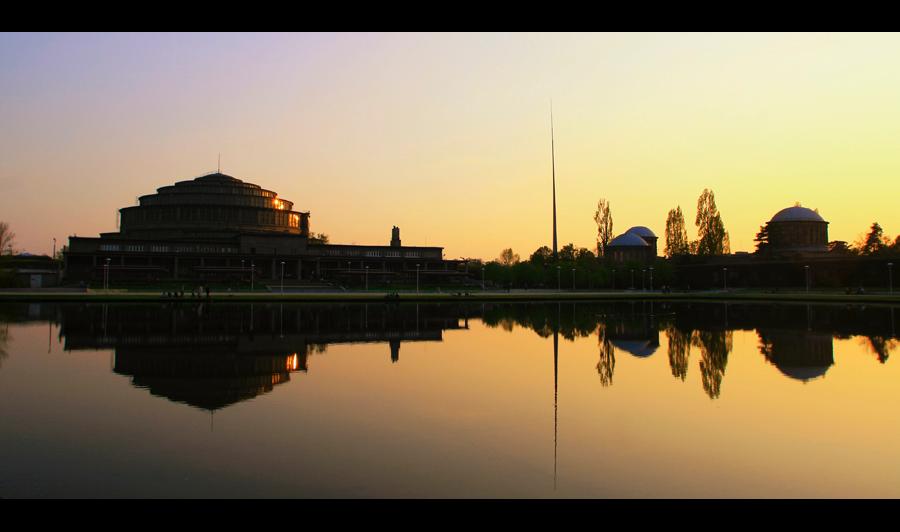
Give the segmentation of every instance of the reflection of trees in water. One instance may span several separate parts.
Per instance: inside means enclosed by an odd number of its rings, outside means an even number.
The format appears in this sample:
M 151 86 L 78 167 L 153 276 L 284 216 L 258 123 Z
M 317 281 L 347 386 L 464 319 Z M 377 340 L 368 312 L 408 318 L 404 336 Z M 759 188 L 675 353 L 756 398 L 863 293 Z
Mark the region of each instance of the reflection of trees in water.
M 671 325 L 666 328 L 668 340 L 668 353 L 670 368 L 673 376 L 684 381 L 687 374 L 690 351 L 691 335 L 691 331 L 682 331 Z
M 323 354 L 327 352 L 328 347 L 328 343 L 311 343 L 306 346 L 306 350 L 307 354 L 312 354 L 314 353 L 319 354 Z
M 718 398 L 721 390 L 721 383 L 727 363 L 728 355 L 732 348 L 733 343 L 731 331 L 694 331 L 691 337 L 691 344 L 701 350 L 700 370 L 703 387 L 710 398 Z
M 0 322 L 0 366 L 2 366 L 3 360 L 8 357 L 8 353 L 6 350 L 6 346 L 11 337 L 9 333 L 9 322 Z
M 891 351 L 893 351 L 898 346 L 898 340 L 883 336 L 869 336 L 861 338 L 861 344 L 877 356 L 880 363 L 885 363 L 889 357 Z
M 601 383 L 604 387 L 612 385 L 615 363 L 615 351 L 613 346 L 606 334 L 606 324 L 600 323 L 598 330 L 599 360 L 596 367 L 601 380 Z
M 588 337 L 596 331 L 599 319 L 595 313 L 590 311 L 591 306 L 551 303 L 553 304 L 526 304 L 498 305 L 485 309 L 482 319 L 484 323 L 490 327 L 499 327 L 507 331 L 512 331 L 515 325 L 534 330 L 540 337 L 547 338 L 557 332 L 567 340 L 572 341 L 579 337 Z

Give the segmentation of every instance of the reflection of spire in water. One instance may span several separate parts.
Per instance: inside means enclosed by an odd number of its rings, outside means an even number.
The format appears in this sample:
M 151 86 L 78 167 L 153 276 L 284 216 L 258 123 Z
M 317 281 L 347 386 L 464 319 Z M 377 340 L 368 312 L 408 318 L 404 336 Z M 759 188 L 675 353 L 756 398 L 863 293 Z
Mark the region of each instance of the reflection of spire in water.
M 554 491 L 557 487 L 557 464 L 558 432 L 558 335 L 560 315 L 560 307 L 558 303 L 558 308 L 557 323 L 554 329 L 554 356 L 553 360 L 554 372 Z
M 399 361 L 399 351 L 401 342 L 397 339 L 393 339 L 389 341 L 391 353 L 391 360 L 393 364 Z

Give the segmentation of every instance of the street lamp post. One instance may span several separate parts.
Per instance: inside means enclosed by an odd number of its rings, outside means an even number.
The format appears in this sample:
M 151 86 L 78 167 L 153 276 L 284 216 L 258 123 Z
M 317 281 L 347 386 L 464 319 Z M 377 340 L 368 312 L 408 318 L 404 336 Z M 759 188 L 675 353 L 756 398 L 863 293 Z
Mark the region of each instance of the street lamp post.
M 104 290 L 108 290 L 109 288 L 109 270 L 110 266 L 111 258 L 106 258 L 105 262 L 104 283 Z
M 573 292 L 575 291 L 576 287 L 576 278 L 575 273 L 576 275 L 576 269 L 574 268 L 572 268 L 573 280 Z
M 254 290 L 254 278 L 255 266 L 253 261 L 251 261 L 251 292 L 255 291 Z
M 631 289 L 634 290 L 634 269 L 632 269 L 630 270 L 631 274 Z
M 804 266 L 805 274 L 805 283 L 806 291 L 808 294 L 810 286 L 809 268 L 808 264 Z
M 612 290 L 615 290 L 615 285 L 616 275 L 615 277 L 616 270 L 614 267 L 612 270 Z
M 892 283 L 892 271 L 893 263 L 891 262 L 887 264 L 888 268 L 889 276 L 889 292 L 891 296 L 893 294 Z
M 368 291 L 368 273 L 369 267 L 367 264 L 365 267 L 365 290 Z
M 281 261 L 281 292 L 282 296 L 284 292 L 284 272 L 285 262 Z
M 418 262 L 416 265 L 417 269 L 416 280 L 416 292 L 418 295 L 419 291 L 419 271 L 420 265 Z
M 727 290 L 727 267 L 723 267 L 723 289 L 726 290 Z
M 644 291 L 646 290 L 645 285 L 645 277 L 646 269 L 642 269 L 642 291 Z
M 483 292 L 485 289 L 485 272 L 484 265 L 482 262 L 481 269 L 481 270 L 482 281 L 481 286 Z
M 561 266 L 559 265 L 557 265 L 558 279 L 558 292 L 561 292 Z
M 50 257 L 55 260 L 56 256 L 56 238 L 53 238 L 53 255 Z
M 653 289 L 653 267 L 651 267 L 649 268 L 650 276 L 650 290 L 652 293 Z

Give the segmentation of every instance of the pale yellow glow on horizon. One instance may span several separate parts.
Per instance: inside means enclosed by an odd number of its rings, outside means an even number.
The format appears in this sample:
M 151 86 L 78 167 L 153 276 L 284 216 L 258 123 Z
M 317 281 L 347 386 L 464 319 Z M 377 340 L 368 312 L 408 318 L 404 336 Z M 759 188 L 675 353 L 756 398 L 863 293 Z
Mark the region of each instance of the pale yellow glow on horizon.
M 829 239 L 854 241 L 876 220 L 893 239 L 900 231 L 900 217 L 894 205 L 900 194 L 900 98 L 900 34 L 415 34 L 277 35 L 137 35 L 69 36 L 0 40 L 0 80 L 7 81 L 0 117 L 7 126 L 0 130 L 0 216 L 17 233 L 18 248 L 48 254 L 54 237 L 64 244 L 66 235 L 92 236 L 115 229 L 117 211 L 157 188 L 211 171 L 222 152 L 222 172 L 262 186 L 293 202 L 297 211 L 310 211 L 310 231 L 328 234 L 332 243 L 388 244 L 392 225 L 400 226 L 404 245 L 444 245 L 446 256 L 493 258 L 510 246 L 524 258 L 551 239 L 549 100 L 553 99 L 556 146 L 559 243 L 594 248 L 596 228 L 592 219 L 598 198 L 610 200 L 616 233 L 644 224 L 662 237 L 667 211 L 680 204 L 693 239 L 696 201 L 704 187 L 714 190 L 734 251 L 752 251 L 754 234 L 774 213 L 799 201 L 829 220 Z M 31 53 L 28 65 L 13 60 L 22 51 Z

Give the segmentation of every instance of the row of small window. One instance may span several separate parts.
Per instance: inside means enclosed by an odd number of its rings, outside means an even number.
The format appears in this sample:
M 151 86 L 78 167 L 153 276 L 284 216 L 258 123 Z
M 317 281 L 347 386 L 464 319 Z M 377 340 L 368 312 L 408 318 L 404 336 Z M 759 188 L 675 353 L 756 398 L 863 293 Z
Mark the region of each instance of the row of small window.
M 145 252 L 149 246 L 149 252 L 156 253 L 167 253 L 171 252 L 180 253 L 237 253 L 239 249 L 228 247 L 202 246 L 178 246 L 156 245 L 145 246 L 141 245 L 136 245 L 100 244 L 99 251 L 118 252 L 122 251 L 129 252 Z
M 366 257 L 379 258 L 383 257 L 388 258 L 398 258 L 402 257 L 411 258 L 422 258 L 422 253 L 410 251 L 401 254 L 401 252 L 399 251 L 368 250 L 361 254 Z M 361 255 L 359 251 L 352 249 L 331 249 L 326 250 L 326 254 L 332 256 L 359 256 Z

